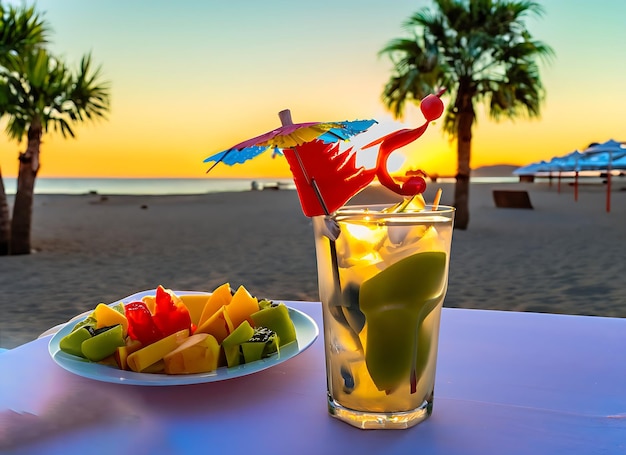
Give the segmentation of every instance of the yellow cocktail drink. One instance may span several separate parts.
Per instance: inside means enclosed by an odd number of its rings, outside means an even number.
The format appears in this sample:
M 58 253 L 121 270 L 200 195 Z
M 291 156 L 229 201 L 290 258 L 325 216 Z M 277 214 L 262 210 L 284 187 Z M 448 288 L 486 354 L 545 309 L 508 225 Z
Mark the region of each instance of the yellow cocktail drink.
M 385 206 L 354 206 L 343 208 L 331 217 L 314 217 L 314 224 L 320 297 L 323 305 L 324 331 L 327 370 L 329 411 L 334 416 L 360 428 L 405 428 L 413 426 L 428 417 L 432 410 L 440 314 L 447 287 L 449 259 L 454 213 L 451 207 L 428 207 L 419 211 L 392 212 Z M 340 227 L 338 236 L 328 235 L 329 227 Z

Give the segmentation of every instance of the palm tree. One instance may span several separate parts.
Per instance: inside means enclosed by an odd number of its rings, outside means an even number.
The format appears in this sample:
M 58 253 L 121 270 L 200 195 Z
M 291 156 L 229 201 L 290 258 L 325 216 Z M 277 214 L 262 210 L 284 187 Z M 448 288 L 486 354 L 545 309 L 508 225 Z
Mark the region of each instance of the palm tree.
M 538 117 L 545 93 L 540 79 L 537 60 L 550 58 L 554 53 L 549 46 L 533 39 L 525 27 L 524 20 L 531 15 L 540 17 L 544 11 L 537 2 L 526 0 L 434 0 L 436 11 L 425 7 L 409 18 L 405 25 L 413 33 L 413 37 L 391 40 L 379 53 L 389 56 L 394 64 L 393 72 L 383 91 L 383 101 L 396 117 L 402 117 L 406 101 L 416 102 L 441 87 L 446 87 L 452 102 L 448 106 L 443 123 L 444 131 L 457 141 L 457 170 L 454 199 L 456 209 L 455 228 L 466 229 L 469 223 L 469 185 L 472 129 L 476 120 L 475 105 L 480 102 L 487 104 L 489 116 L 496 121 L 503 117 L 514 118 L 521 116 Z
M 13 7 L 5 8 L 0 2 L 0 67 L 4 67 L 14 61 L 16 56 L 35 47 L 43 45 L 47 42 L 48 27 L 32 7 Z M 9 251 L 10 225 L 9 208 L 1 171 L 0 169 L 0 255 L 7 255 Z M 9 108 L 3 95 L 7 87 L 5 81 L 0 81 L 0 105 Z M 4 115 L 4 110 L 0 112 L 0 116 Z
M 11 254 L 30 254 L 30 238 L 35 181 L 39 169 L 41 140 L 43 134 L 52 130 L 60 132 L 65 137 L 74 137 L 73 124 L 105 117 L 109 107 L 109 84 L 102 81 L 100 68 L 93 68 L 90 55 L 83 56 L 75 75 L 62 62 L 52 57 L 43 49 L 36 49 L 20 55 L 13 63 L 7 67 L 4 76 L 7 80 L 6 105 L 11 109 L 5 110 L 0 105 L 0 112 L 5 111 L 8 118 L 7 131 L 10 138 L 19 141 L 26 135 L 27 146 L 25 151 L 19 155 L 18 185 L 13 210 L 10 249 Z

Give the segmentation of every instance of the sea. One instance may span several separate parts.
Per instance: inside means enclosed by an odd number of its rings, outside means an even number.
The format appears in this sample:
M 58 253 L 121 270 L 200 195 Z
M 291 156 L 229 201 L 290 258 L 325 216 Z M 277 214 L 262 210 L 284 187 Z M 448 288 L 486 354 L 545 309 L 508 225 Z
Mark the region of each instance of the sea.
M 58 194 L 71 195 L 90 194 L 113 195 L 177 195 L 248 191 L 252 189 L 262 189 L 266 188 L 294 190 L 295 186 L 291 179 L 275 179 L 259 178 L 237 179 L 203 178 L 60 178 L 38 177 L 35 184 L 35 194 Z M 518 181 L 518 177 L 474 177 L 470 180 L 474 183 L 513 183 Z M 17 178 L 3 178 L 5 190 L 8 195 L 15 194 L 17 186 Z M 454 179 L 440 178 L 437 182 L 454 182 Z
M 180 195 L 248 191 L 254 187 L 259 189 L 266 188 L 295 189 L 291 179 L 280 180 L 274 179 L 230 179 L 208 178 L 58 178 L 38 177 L 35 182 L 35 194 L 54 194 L 73 195 L 90 194 L 113 195 Z M 3 178 L 6 193 L 10 195 L 15 194 L 17 187 L 17 178 Z

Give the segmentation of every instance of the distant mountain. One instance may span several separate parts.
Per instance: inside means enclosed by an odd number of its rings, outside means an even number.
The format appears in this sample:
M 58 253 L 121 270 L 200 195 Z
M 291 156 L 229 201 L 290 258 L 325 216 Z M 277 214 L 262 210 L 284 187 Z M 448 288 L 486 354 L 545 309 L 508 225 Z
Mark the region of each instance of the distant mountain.
M 471 174 L 472 177 L 508 177 L 512 176 L 512 172 L 520 166 L 503 164 L 501 165 L 496 165 L 484 166 L 472 169 Z

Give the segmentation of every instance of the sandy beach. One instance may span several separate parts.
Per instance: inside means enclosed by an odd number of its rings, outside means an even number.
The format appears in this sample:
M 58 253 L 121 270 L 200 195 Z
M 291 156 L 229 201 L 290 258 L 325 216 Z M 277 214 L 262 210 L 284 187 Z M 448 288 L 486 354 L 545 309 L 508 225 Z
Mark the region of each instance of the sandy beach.
M 243 284 L 255 295 L 280 300 L 318 300 L 315 257 L 311 222 L 302 214 L 295 191 L 283 190 L 165 196 L 36 195 L 33 219 L 32 246 L 38 252 L 25 256 L 0 257 L 0 347 L 11 348 L 35 338 L 45 330 L 95 306 L 100 302 L 112 302 L 141 290 L 152 289 L 160 284 L 173 289 L 210 291 L 222 283 Z M 471 219 L 468 231 L 454 231 L 449 284 L 445 306 L 454 307 L 541 312 L 617 317 L 626 317 L 626 183 L 622 180 L 614 184 L 611 213 L 605 213 L 605 188 L 601 185 L 582 185 L 578 202 L 574 201 L 572 186 L 562 185 L 561 192 L 546 183 L 472 184 L 470 195 Z M 495 208 L 492 189 L 527 189 L 535 209 L 531 210 Z M 443 203 L 452 203 L 453 184 L 430 184 L 426 197 L 430 201 L 437 187 L 443 187 Z M 372 190 L 360 196 L 360 201 L 385 200 L 389 195 Z

